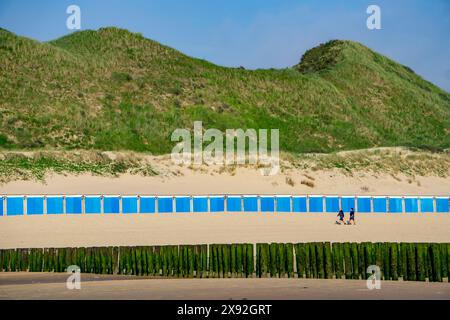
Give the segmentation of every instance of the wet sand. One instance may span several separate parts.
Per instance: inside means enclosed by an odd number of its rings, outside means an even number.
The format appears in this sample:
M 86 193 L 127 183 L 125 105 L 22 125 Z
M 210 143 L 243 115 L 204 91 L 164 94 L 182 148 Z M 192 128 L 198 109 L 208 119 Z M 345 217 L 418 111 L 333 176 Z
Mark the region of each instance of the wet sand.
M 380 290 L 368 290 L 364 280 L 338 280 L 304 279 L 199 279 L 134 279 L 120 280 L 120 275 L 113 278 L 81 274 L 81 290 L 67 290 L 65 282 L 68 275 L 62 274 L 44 273 L 40 274 L 28 273 L 0 273 L 0 299 L 156 299 L 206 299 L 210 300 L 221 299 L 225 300 L 260 299 L 341 299 L 345 300 L 368 299 L 450 299 L 450 283 L 442 283 L 390 281 L 382 281 Z

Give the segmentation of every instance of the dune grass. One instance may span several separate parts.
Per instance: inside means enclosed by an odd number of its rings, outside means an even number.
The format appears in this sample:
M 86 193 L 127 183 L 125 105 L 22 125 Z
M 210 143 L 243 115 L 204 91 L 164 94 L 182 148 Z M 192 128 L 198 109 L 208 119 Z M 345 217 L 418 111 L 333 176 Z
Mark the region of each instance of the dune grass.
M 50 174 L 82 174 L 87 173 L 100 176 L 117 177 L 124 173 L 145 176 L 157 176 L 163 178 L 169 176 L 179 176 L 181 167 L 172 164 L 168 155 L 160 156 L 151 156 L 145 153 L 125 152 L 106 152 L 91 150 L 71 150 L 67 151 L 55 150 L 41 150 L 39 151 L 6 151 L 0 152 L 0 184 L 16 180 L 35 180 L 44 182 Z M 286 185 L 296 186 L 295 182 L 289 175 L 293 170 L 302 172 L 306 178 L 300 183 L 314 188 L 314 181 L 313 172 L 335 170 L 350 176 L 359 173 L 378 175 L 378 174 L 403 175 L 414 181 L 415 176 L 427 176 L 450 177 L 450 153 L 437 153 L 401 148 L 383 148 L 332 153 L 328 154 L 301 154 L 281 153 L 281 173 L 286 175 Z M 189 166 L 184 169 L 204 174 L 218 174 L 235 175 L 239 166 L 235 164 L 230 166 L 218 166 L 210 169 L 207 165 L 199 166 Z M 257 170 L 261 167 L 257 165 L 245 164 L 244 168 Z
M 393 176 L 400 174 L 412 177 L 417 176 L 428 176 L 448 177 L 450 174 L 450 153 L 446 152 L 435 153 L 431 152 L 402 148 L 380 148 L 382 149 L 362 150 L 324 154 L 301 154 L 296 157 L 288 157 L 294 168 L 299 169 L 317 171 L 335 169 L 348 175 L 351 175 L 356 172 L 365 172 L 375 174 L 389 174 Z
M 15 152 L 6 152 L 0 153 L 0 183 L 5 183 L 15 180 L 33 180 L 44 181 L 47 176 L 52 173 L 61 174 L 77 174 L 88 173 L 101 176 L 117 176 L 121 174 L 128 173 L 137 174 L 145 176 L 151 176 L 159 174 L 150 164 L 144 162 L 133 154 L 111 158 L 105 153 L 93 151 L 87 152 L 80 151 L 72 152 L 59 152 L 40 151 L 31 153 Z

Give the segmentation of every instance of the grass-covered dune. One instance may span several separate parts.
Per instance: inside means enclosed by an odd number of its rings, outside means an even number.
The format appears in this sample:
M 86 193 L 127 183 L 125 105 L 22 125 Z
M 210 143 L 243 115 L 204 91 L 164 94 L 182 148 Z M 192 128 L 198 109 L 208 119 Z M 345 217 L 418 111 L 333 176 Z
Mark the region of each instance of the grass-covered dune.
M 280 149 L 289 152 L 327 152 L 385 146 L 408 146 L 437 149 L 450 147 L 450 94 L 423 79 L 411 70 L 381 55 L 358 43 L 350 41 L 332 41 L 307 51 L 298 65 L 284 69 L 254 70 L 221 67 L 203 60 L 193 58 L 135 33 L 115 28 L 103 28 L 96 31 L 80 31 L 50 42 L 44 43 L 18 36 L 0 28 L 0 149 L 43 149 L 47 148 L 145 151 L 157 154 L 169 153 L 173 146 L 169 136 L 176 127 L 192 127 L 194 120 L 203 120 L 203 128 L 280 128 Z

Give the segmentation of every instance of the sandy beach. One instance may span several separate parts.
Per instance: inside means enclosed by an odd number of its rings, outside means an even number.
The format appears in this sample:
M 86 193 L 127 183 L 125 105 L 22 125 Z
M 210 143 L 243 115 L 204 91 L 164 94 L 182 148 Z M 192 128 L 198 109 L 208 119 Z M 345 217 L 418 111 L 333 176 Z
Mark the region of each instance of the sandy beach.
M 274 213 L 182 213 L 176 214 L 108 215 L 64 215 L 0 217 L 0 248 L 26 247 L 128 245 L 145 245 L 258 242 L 371 241 L 450 242 L 450 214 L 357 214 L 357 226 L 338 226 L 334 224 L 336 214 Z M 150 194 L 161 195 L 194 194 L 315 194 L 364 195 L 446 195 L 450 192 L 450 179 L 433 176 L 416 177 L 414 181 L 406 177 L 377 174 L 355 173 L 349 176 L 335 170 L 304 173 L 300 170 L 294 170 L 273 176 L 263 176 L 256 168 L 238 168 L 235 174 L 185 169 L 180 176 L 145 176 L 126 174 L 116 177 L 93 176 L 89 174 L 75 175 L 50 175 L 45 182 L 16 180 L 0 186 L 0 194 Z M 313 188 L 297 182 L 306 179 L 314 182 Z M 288 184 L 285 177 L 290 177 L 294 183 Z
M 0 248 L 120 246 L 231 243 L 290 242 L 399 242 L 450 242 L 450 214 L 425 213 L 405 214 L 365 214 L 356 212 L 356 226 L 341 226 L 333 224 L 336 218 L 334 213 L 186 213 L 154 214 L 7 216 L 0 217 Z M 448 283 L 441 283 L 390 281 L 383 282 L 382 290 L 367 290 L 365 281 L 355 280 L 282 279 L 165 279 L 125 278 L 118 276 L 82 275 L 82 290 L 67 290 L 65 284 L 66 274 L 28 273 L 0 273 L 0 299 L 242 299 L 450 299 L 450 287 Z M 151 194 L 155 195 L 242 194 L 326 194 L 349 195 L 449 195 L 450 179 L 436 176 L 417 176 L 413 178 L 401 175 L 356 173 L 348 176 L 337 170 L 310 172 L 296 170 L 265 177 L 256 169 L 238 168 L 234 174 L 184 169 L 181 175 L 145 176 L 126 174 L 114 178 L 87 174 L 73 175 L 49 175 L 44 182 L 16 180 L 0 185 L 0 194 Z M 303 184 L 306 179 L 311 185 Z
M 277 213 L 273 214 L 261 213 L 172 213 L 166 214 L 132 215 L 63 215 L 0 217 L 0 248 L 103 246 L 186 244 L 235 243 L 281 242 L 305 242 L 320 241 L 343 242 L 382 241 L 389 242 L 450 242 L 450 214 L 358 214 L 355 226 L 334 225 L 335 215 L 324 213 Z

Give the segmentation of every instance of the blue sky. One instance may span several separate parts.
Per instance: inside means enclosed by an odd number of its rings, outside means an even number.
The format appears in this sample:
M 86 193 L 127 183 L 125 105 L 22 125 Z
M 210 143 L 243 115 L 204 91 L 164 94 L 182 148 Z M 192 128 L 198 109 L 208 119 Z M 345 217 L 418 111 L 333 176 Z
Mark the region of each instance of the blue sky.
M 312 0 L 161 0 L 70 0 L 48 1 L 0 0 L 0 26 L 18 34 L 43 41 L 54 39 L 71 32 L 66 27 L 66 9 L 68 5 L 75 4 L 81 7 L 81 29 L 95 29 L 106 26 L 116 26 L 131 30 L 175 48 L 189 55 L 205 59 L 220 65 L 231 66 L 243 66 L 250 69 L 292 66 L 298 62 L 305 50 L 331 39 L 348 39 L 358 41 L 383 54 L 410 67 L 425 78 L 450 92 L 450 1 L 446 0 L 357 0 L 316 1 Z M 368 30 L 366 26 L 366 9 L 371 3 L 381 7 L 382 30 Z

